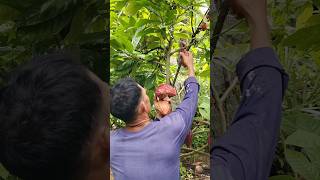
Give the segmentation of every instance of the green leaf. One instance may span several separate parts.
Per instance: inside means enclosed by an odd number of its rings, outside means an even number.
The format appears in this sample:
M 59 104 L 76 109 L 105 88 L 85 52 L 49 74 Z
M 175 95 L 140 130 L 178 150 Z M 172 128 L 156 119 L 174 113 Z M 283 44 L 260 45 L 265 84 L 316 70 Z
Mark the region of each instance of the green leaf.
M 125 14 L 129 15 L 127 16 L 132 16 L 136 14 L 143 6 L 143 1 L 139 0 L 138 1 L 134 0 L 130 0 L 127 5 L 125 9 Z
M 303 10 L 297 18 L 297 20 L 296 25 L 297 29 L 301 29 L 303 26 L 304 28 L 304 26 L 308 19 L 312 16 L 313 12 L 313 7 L 311 3 L 307 3 L 303 6 Z
M 26 41 L 29 43 L 38 42 L 45 39 L 51 38 L 55 35 L 59 33 L 70 21 L 72 17 L 70 11 L 64 12 L 66 13 L 61 14 L 53 19 L 50 20 L 42 23 L 29 26 L 22 26 L 18 27 L 18 32 L 22 37 L 21 36 L 22 41 Z
M 320 146 L 320 136 L 317 135 L 313 133 L 311 133 L 307 131 L 301 130 L 297 130 L 297 131 L 288 137 L 285 142 L 287 143 L 285 144 L 293 145 L 301 147 L 305 147 L 305 148 L 309 147 Z
M 175 32 L 174 37 L 179 40 L 182 39 L 190 39 L 190 35 L 186 33 L 176 33 Z
M 174 0 L 175 3 L 182 5 L 188 5 L 189 2 L 186 0 Z
M 17 18 L 20 13 L 19 11 L 11 7 L 1 4 L 0 5 L 0 24 L 7 21 L 13 21 Z
M 205 110 L 200 108 L 199 111 L 202 117 L 205 119 L 209 120 L 210 118 L 210 112 L 208 112 Z
M 133 48 L 133 49 L 137 49 L 136 48 L 139 43 L 141 38 L 144 34 L 141 34 L 145 28 L 145 26 L 143 26 L 139 27 L 136 31 L 135 34 L 132 39 L 132 43 L 131 41 Z
M 306 26 L 312 26 L 320 24 L 320 15 L 318 14 L 314 14 L 314 15 L 310 17 L 306 23 Z
M 318 167 L 318 171 L 320 171 L 320 153 L 319 155 L 320 150 L 320 146 L 318 145 L 319 146 L 314 146 L 309 148 L 305 148 L 305 151 L 307 155 L 310 160 L 314 165 L 316 167 Z
M 317 167 L 316 167 L 300 152 L 295 151 L 288 149 L 287 149 L 285 153 L 286 158 L 288 162 L 294 171 L 295 172 L 299 174 L 308 180 L 318 180 L 319 178 L 319 172 L 317 172 Z
M 0 164 L 0 177 L 5 178 L 6 178 L 10 175 L 6 169 L 5 169 L 1 163 Z
M 320 47 L 320 38 L 319 34 L 320 30 L 320 25 L 316 25 L 304 28 L 303 28 L 299 30 L 285 39 L 284 42 L 284 44 L 290 46 L 294 46 L 301 50 L 305 50 L 313 48 L 315 49 L 319 49 Z

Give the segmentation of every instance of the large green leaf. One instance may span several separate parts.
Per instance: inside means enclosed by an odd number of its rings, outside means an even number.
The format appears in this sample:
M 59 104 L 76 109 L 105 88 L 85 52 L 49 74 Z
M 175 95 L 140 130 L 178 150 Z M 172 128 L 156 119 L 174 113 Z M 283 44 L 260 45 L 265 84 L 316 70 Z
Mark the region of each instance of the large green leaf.
M 296 27 L 299 29 L 301 29 L 312 15 L 313 15 L 313 7 L 311 3 L 306 3 L 306 5 L 302 7 L 303 9 L 299 16 L 297 18 Z
M 12 7 L 1 4 L 0 5 L 0 24 L 7 21 L 11 21 L 16 20 L 16 19 L 20 13 L 17 9 L 12 8 Z
M 301 130 L 318 135 L 320 136 L 320 122 L 319 118 L 315 118 L 315 117 L 309 114 L 305 113 L 298 109 L 293 109 L 295 110 L 291 110 L 284 112 L 283 117 L 282 125 L 281 129 L 288 135 L 290 135 L 298 130 Z
M 309 27 L 303 28 L 294 33 L 284 40 L 284 44 L 289 46 L 293 46 L 296 47 L 301 50 L 312 49 L 320 49 L 320 38 L 319 34 L 320 30 L 320 25 L 315 25 Z
M 307 131 L 301 130 L 297 130 L 296 132 L 289 136 L 286 140 L 286 144 L 293 145 L 301 147 L 308 148 L 316 146 L 320 146 L 320 136 L 313 133 L 311 133 Z
M 320 24 L 320 15 L 319 14 L 315 14 L 311 16 L 305 24 L 307 26 L 312 26 Z
M 9 175 L 8 171 L 3 167 L 1 163 L 0 164 L 0 179 L 2 177 L 3 178 L 7 178 Z
M 287 149 L 285 153 L 286 158 L 290 165 L 294 171 L 302 176 L 308 180 L 319 180 L 320 177 L 319 172 L 320 172 L 318 168 L 308 160 L 306 156 L 302 153 L 297 151 L 292 151 L 294 150 Z
M 142 36 L 146 34 L 141 33 L 145 28 L 145 26 L 143 26 L 139 27 L 136 31 L 135 34 L 132 39 L 132 43 L 131 41 L 133 48 L 133 49 L 137 49 L 136 48 L 139 43 Z
M 130 0 L 127 5 L 125 9 L 125 13 L 129 16 L 133 16 L 134 15 L 143 7 L 144 7 L 144 2 L 147 2 L 144 0 Z

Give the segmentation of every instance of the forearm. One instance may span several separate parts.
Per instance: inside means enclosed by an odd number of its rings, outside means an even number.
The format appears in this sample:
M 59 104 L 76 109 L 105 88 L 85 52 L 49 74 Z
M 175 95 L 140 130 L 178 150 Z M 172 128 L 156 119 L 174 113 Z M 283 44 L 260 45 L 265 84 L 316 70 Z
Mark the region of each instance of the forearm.
M 243 15 L 247 21 L 249 26 L 250 31 L 251 43 L 251 50 L 263 47 L 271 47 L 270 30 L 267 15 L 268 15 L 267 10 L 267 1 L 265 0 L 256 0 L 252 1 L 248 0 L 232 0 L 235 1 L 236 8 L 237 6 L 236 11 L 239 11 L 241 15 Z
M 275 150 L 281 118 L 281 107 L 283 95 L 286 88 L 287 81 L 287 77 L 277 59 L 272 49 L 268 48 L 261 48 L 252 51 L 237 65 L 237 73 L 241 82 L 242 100 L 231 126 L 224 137 L 217 140 L 212 150 L 212 159 L 220 162 L 229 169 L 234 178 L 244 177 L 248 180 L 265 179 L 268 175 Z
M 271 43 L 269 26 L 268 21 L 266 16 L 264 17 L 259 18 L 256 20 L 248 20 L 249 28 L 250 28 L 251 44 L 251 50 L 264 47 L 270 47 L 272 46 Z
M 185 81 L 185 90 L 186 94 L 185 94 L 184 98 L 180 104 L 176 109 L 176 111 L 180 113 L 185 124 L 185 130 L 183 131 L 187 132 L 186 130 L 190 128 L 192 123 L 192 120 L 195 114 L 197 109 L 198 99 L 198 95 L 200 86 L 199 85 L 194 76 L 190 77 Z

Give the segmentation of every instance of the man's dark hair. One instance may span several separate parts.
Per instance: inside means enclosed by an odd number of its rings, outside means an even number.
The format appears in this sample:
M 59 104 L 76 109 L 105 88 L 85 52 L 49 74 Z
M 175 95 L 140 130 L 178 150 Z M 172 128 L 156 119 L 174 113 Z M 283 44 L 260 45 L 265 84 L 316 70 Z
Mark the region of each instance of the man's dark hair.
M 41 56 L 33 60 L 15 71 L 11 77 L 7 85 L 1 90 L 0 113 L 0 161 L 7 169 L 11 173 L 25 180 L 59 180 L 74 179 L 77 173 L 85 169 L 84 164 L 86 160 L 85 154 L 87 141 L 89 140 L 97 123 L 96 116 L 101 108 L 101 92 L 98 85 L 90 77 L 86 68 L 80 64 L 72 60 L 67 55 L 59 54 Z
M 131 123 L 135 118 L 137 110 L 137 107 L 140 101 L 142 94 L 141 88 L 139 87 L 137 82 L 130 78 L 124 78 L 116 83 L 112 88 L 111 91 L 111 114 L 116 117 L 126 122 L 127 123 Z

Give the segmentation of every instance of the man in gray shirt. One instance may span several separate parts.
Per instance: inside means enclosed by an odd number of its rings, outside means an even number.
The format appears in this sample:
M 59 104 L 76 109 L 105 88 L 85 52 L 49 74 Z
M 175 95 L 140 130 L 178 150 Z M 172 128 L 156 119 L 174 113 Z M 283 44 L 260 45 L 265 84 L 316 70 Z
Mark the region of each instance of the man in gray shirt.
M 184 141 L 187 134 L 191 127 L 193 118 L 196 112 L 198 99 L 199 85 L 195 77 L 192 53 L 185 51 L 180 53 L 182 59 L 182 63 L 188 70 L 188 77 L 184 83 L 186 92 L 185 96 L 183 100 L 176 110 L 160 119 L 160 121 L 151 121 L 148 114 L 151 108 L 149 99 L 144 88 L 131 79 L 127 78 L 120 81 L 114 85 L 111 91 L 111 111 L 112 115 L 122 120 L 126 123 L 126 127 L 111 132 L 110 153 L 111 170 L 116 180 L 167 180 L 180 179 L 179 166 L 180 168 L 180 149 Z

